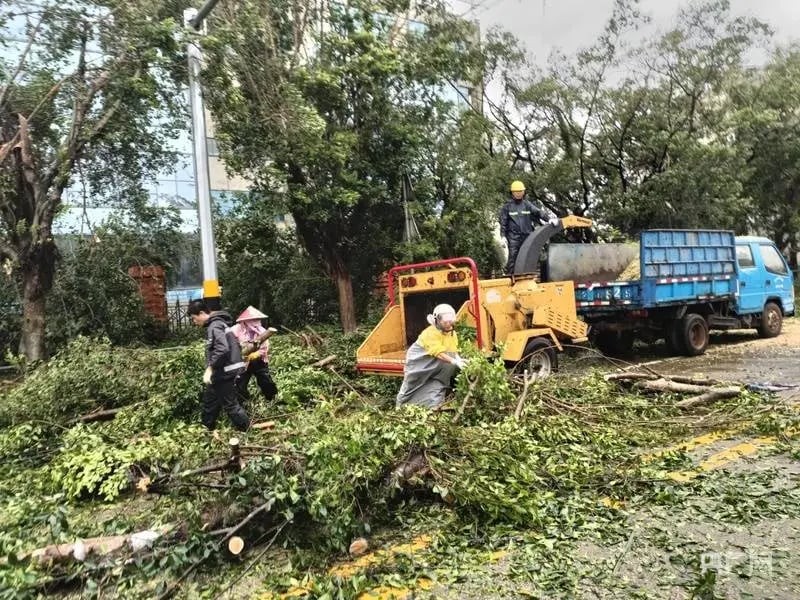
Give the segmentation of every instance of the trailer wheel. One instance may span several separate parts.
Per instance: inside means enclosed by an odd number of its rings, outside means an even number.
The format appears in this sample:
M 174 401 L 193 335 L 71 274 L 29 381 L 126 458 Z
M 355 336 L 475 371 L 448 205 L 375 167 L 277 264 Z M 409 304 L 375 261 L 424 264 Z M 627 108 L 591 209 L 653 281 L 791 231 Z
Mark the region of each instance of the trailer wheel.
M 605 355 L 612 356 L 626 356 L 632 353 L 635 336 L 632 331 L 602 331 L 595 336 L 593 342 L 596 347 Z
M 783 317 L 782 312 L 779 306 L 773 302 L 767 302 L 764 308 L 761 318 L 761 322 L 757 329 L 761 338 L 770 338 L 778 336 L 782 329 L 782 323 Z
M 679 339 L 686 356 L 697 356 L 703 354 L 708 346 L 709 338 L 709 334 L 708 325 L 704 317 L 695 313 L 689 313 L 682 318 L 679 322 L 680 335 Z
M 551 342 L 545 338 L 539 337 L 530 340 L 526 345 L 522 359 L 516 365 L 514 371 L 520 374 L 526 369 L 530 375 L 536 373 L 536 379 L 547 377 L 558 370 L 558 364 L 557 353 Z

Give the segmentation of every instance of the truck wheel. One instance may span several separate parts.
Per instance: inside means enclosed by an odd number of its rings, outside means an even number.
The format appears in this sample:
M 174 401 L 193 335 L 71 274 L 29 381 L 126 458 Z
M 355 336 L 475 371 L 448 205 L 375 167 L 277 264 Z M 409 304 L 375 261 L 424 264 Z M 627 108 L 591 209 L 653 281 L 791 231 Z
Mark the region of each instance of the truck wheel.
M 673 320 L 664 325 L 664 332 L 665 342 L 669 356 L 682 355 L 686 352 L 682 345 L 681 322 L 678 320 Z
M 597 334 L 593 341 L 594 345 L 605 355 L 614 356 L 620 356 L 631 355 L 635 338 L 634 333 L 630 331 L 619 332 L 615 331 L 604 331 Z
M 682 318 L 679 322 L 680 336 L 679 340 L 686 356 L 697 356 L 703 354 L 708 346 L 709 338 L 708 324 L 703 316 L 695 313 L 689 313 Z
M 761 318 L 761 322 L 757 329 L 761 338 L 770 338 L 778 336 L 782 329 L 782 312 L 779 306 L 772 302 L 768 302 L 765 306 Z
M 550 341 L 541 337 L 530 339 L 524 350 L 523 358 L 517 364 L 514 371 L 521 374 L 526 368 L 529 374 L 535 373 L 537 379 L 547 377 L 558 370 L 557 354 L 555 349 Z

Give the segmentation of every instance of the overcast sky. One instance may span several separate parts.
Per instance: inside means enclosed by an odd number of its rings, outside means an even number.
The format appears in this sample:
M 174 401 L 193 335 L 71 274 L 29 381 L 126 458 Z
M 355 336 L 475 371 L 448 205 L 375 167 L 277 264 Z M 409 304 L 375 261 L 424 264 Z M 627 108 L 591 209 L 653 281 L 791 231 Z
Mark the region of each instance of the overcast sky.
M 569 54 L 595 40 L 611 14 L 614 0 L 450 0 L 455 12 L 467 14 L 479 20 L 483 31 L 497 24 L 515 35 L 525 44 L 538 64 L 544 64 L 551 51 L 556 48 Z M 776 31 L 775 40 L 783 44 L 800 39 L 800 0 L 731 0 L 731 11 L 737 15 L 742 14 L 756 17 L 768 23 Z M 657 30 L 666 31 L 673 25 L 678 8 L 686 4 L 685 0 L 640 0 L 641 10 L 652 18 L 652 24 Z

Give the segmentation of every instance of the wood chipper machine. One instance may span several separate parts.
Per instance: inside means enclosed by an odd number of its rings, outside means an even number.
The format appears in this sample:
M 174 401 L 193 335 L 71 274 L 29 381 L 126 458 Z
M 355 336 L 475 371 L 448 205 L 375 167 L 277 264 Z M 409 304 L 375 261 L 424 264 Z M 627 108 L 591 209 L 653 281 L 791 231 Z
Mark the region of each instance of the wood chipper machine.
M 569 227 L 592 227 L 589 219 L 568 215 L 557 225 L 548 224 L 536 229 L 521 247 L 513 277 L 479 280 L 476 264 L 471 258 L 462 257 L 393 267 L 388 274 L 389 303 L 384 316 L 357 351 L 357 369 L 363 373 L 403 376 L 405 352 L 427 325 L 426 318 L 437 304 L 446 303 L 457 309 L 457 322 L 474 327 L 477 346 L 487 355 L 497 352 L 511 366 L 519 365 L 543 377 L 557 368 L 557 353 L 563 350 L 563 343 L 578 343 L 586 341 L 587 325 L 577 317 L 573 281 L 537 282 L 539 256 L 544 246 L 551 237 Z

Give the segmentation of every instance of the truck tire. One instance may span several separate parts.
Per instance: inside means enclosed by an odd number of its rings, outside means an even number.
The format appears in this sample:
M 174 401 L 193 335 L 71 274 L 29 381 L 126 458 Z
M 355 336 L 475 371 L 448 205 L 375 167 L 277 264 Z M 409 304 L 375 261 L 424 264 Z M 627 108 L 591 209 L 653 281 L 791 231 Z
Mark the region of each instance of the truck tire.
M 779 306 L 773 302 L 767 302 L 762 313 L 761 320 L 757 330 L 761 338 L 771 338 L 776 337 L 780 334 L 782 327 L 783 314 Z
M 680 320 L 670 320 L 664 326 L 664 334 L 667 351 L 670 356 L 682 355 L 686 352 L 682 344 L 682 335 L 680 329 Z
M 705 351 L 708 345 L 709 339 L 709 334 L 708 323 L 704 317 L 695 313 L 688 313 L 678 322 L 680 335 L 678 339 L 682 347 L 683 353 L 687 356 L 695 356 L 702 355 Z
M 635 337 L 633 331 L 625 331 L 621 332 L 615 331 L 602 331 L 595 336 L 593 342 L 596 347 L 605 355 L 612 356 L 626 356 L 632 354 Z
M 515 372 L 522 374 L 526 369 L 530 373 L 537 373 L 537 378 L 542 378 L 547 377 L 558 370 L 558 362 L 556 350 L 553 346 L 551 341 L 545 338 L 539 337 L 530 340 L 526 345 L 522 359 L 515 366 Z

